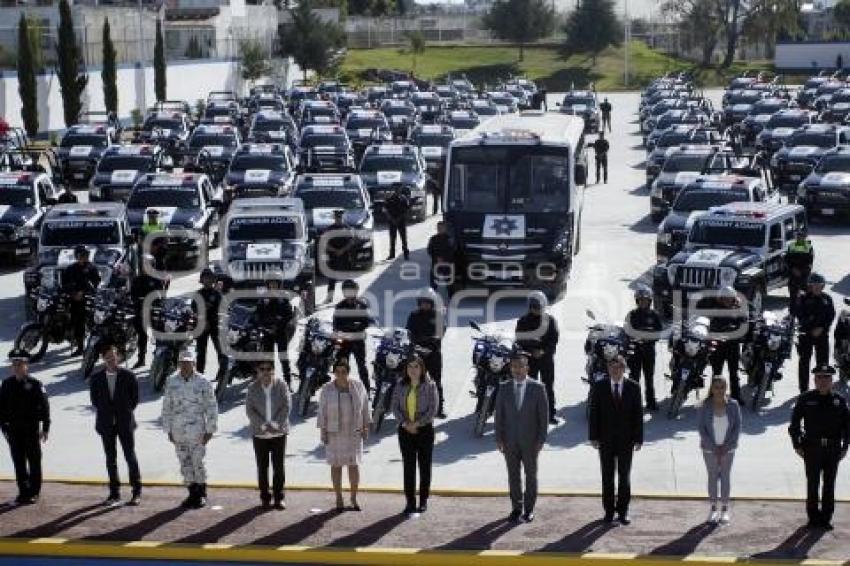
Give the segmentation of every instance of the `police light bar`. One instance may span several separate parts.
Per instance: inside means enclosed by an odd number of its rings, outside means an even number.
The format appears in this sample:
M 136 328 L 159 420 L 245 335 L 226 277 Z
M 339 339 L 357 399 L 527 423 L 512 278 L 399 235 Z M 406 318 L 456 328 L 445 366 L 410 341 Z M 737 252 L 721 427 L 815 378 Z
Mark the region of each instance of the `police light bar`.
M 373 153 L 377 153 L 380 155 L 400 155 L 404 153 L 408 153 L 412 151 L 412 148 L 408 146 L 390 145 L 381 145 L 377 146 L 371 146 Z
M 247 151 L 247 153 L 254 154 L 269 154 L 275 152 L 281 152 L 283 147 L 279 144 L 248 144 L 243 147 L 243 151 Z
M 106 216 L 109 212 L 108 210 L 88 209 L 78 209 L 73 209 L 58 210 L 58 215 L 62 217 L 85 216 Z
M 714 216 L 734 217 L 739 218 L 764 219 L 767 216 L 765 212 L 761 211 L 742 209 L 731 209 L 724 207 L 711 207 L 708 212 Z
M 29 173 L 0 173 L 0 185 L 15 185 L 21 182 L 29 182 Z
M 430 134 L 438 134 L 442 133 L 447 130 L 443 126 L 437 125 L 422 125 L 421 128 L 421 133 Z
M 337 176 L 321 177 L 305 176 L 304 181 L 315 187 L 343 187 L 345 182 L 351 182 L 351 176 L 347 175 L 345 176 Z

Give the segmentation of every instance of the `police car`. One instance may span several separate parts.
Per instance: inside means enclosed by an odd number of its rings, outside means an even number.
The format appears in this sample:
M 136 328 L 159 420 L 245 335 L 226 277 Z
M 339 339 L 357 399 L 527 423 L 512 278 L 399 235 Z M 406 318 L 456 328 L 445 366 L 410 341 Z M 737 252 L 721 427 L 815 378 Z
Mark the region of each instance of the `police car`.
M 271 92 L 257 93 L 249 100 L 247 108 L 250 113 L 255 113 L 267 111 L 286 113 L 286 105 L 282 97 L 278 94 Z
M 850 113 L 850 88 L 844 88 L 835 92 L 832 96 L 828 104 L 821 114 L 821 119 L 826 122 L 833 123 L 844 123 Z
M 786 139 L 798 129 L 808 124 L 815 123 L 816 114 L 808 110 L 789 108 L 778 112 L 771 116 L 757 136 L 755 142 L 756 149 L 771 154 L 782 147 Z
M 356 92 L 345 92 L 337 95 L 335 101 L 338 109 L 343 119 L 347 116 L 350 110 L 354 107 L 360 107 L 367 101 L 363 94 Z
M 691 126 L 710 123 L 710 117 L 706 114 L 699 110 L 694 108 L 677 109 L 669 110 L 658 117 L 655 122 L 655 126 L 644 139 L 644 144 L 648 153 L 653 150 L 658 139 L 664 134 L 667 129 L 676 125 L 689 125 Z
M 679 109 L 688 109 L 687 102 L 681 98 L 674 99 L 664 99 L 645 110 L 641 111 L 641 134 L 647 134 L 655 129 L 659 118 L 661 116 L 670 110 Z
M 759 100 L 753 104 L 748 114 L 741 122 L 741 132 L 743 139 L 745 145 L 753 145 L 757 136 L 770 120 L 774 114 L 789 107 L 790 101 L 782 98 L 771 97 Z
M 448 108 L 456 108 L 460 102 L 460 94 L 454 86 L 450 84 L 445 84 L 441 85 L 437 85 L 433 92 L 444 106 Z
M 561 113 L 579 116 L 585 120 L 585 129 L 586 131 L 595 133 L 599 131 L 601 116 L 597 97 L 595 92 L 583 90 L 574 90 L 565 94 L 564 98 L 559 105 Z
M 247 141 L 261 143 L 288 143 L 292 149 L 297 148 L 298 136 L 298 131 L 294 121 L 291 117 L 282 112 L 269 110 L 262 110 L 255 114 L 252 120 L 247 138 Z
M 809 174 L 820 159 L 828 150 L 838 146 L 850 143 L 850 128 L 831 124 L 810 124 L 797 130 L 786 139 L 785 145 L 772 156 L 770 163 L 773 179 L 776 185 L 782 188 L 789 186 L 796 190 L 798 184 Z
M 112 143 L 106 127 L 101 125 L 74 125 L 69 128 L 60 141 L 57 156 L 61 165 L 66 183 L 77 186 L 86 184 L 94 173 L 101 155 Z
M 450 83 L 453 88 L 458 92 L 461 98 L 469 98 L 474 94 L 475 88 L 472 82 L 465 77 L 460 79 L 453 79 Z
M 779 202 L 775 193 L 768 190 L 763 180 L 757 178 L 728 175 L 707 175 L 700 177 L 689 183 L 681 190 L 672 204 L 670 211 L 658 228 L 656 249 L 657 263 L 664 263 L 683 247 L 692 220 L 697 213 L 733 202 Z
M 384 114 L 389 124 L 394 140 L 406 140 L 410 129 L 416 121 L 417 117 L 417 111 L 414 103 L 406 99 L 401 100 L 394 99 L 382 101 L 381 110 Z
M 407 80 L 398 80 L 391 82 L 389 90 L 392 98 L 408 98 L 413 93 L 419 90 L 417 86 L 413 81 Z
M 847 87 L 847 83 L 840 80 L 836 80 L 823 83 L 817 88 L 815 97 L 811 104 L 813 108 L 819 111 L 823 111 L 830 103 L 835 94 Z
M 493 102 L 501 114 L 518 113 L 518 106 L 517 101 L 511 93 L 503 91 L 493 91 L 485 93 L 484 97 Z
M 301 103 L 306 100 L 318 100 L 320 96 L 318 92 L 314 87 L 307 85 L 295 85 L 289 92 L 287 97 L 288 103 L 288 110 L 291 116 L 295 113 Z
M 37 263 L 25 270 L 23 276 L 27 300 L 32 302 L 33 292 L 39 285 L 61 287 L 61 272 L 69 265 L 75 261 L 74 248 L 79 245 L 85 246 L 90 252 L 90 260 L 99 271 L 102 285 L 108 284 L 114 268 L 133 274 L 136 264 L 134 239 L 131 233 L 124 205 L 119 203 L 104 202 L 83 204 L 58 204 L 50 208 L 43 217 L 39 234 Z
M 357 152 L 362 153 L 365 148 L 373 143 L 392 142 L 392 132 L 388 121 L 384 114 L 378 110 L 370 110 L 358 109 L 350 112 L 346 118 L 345 123 L 345 130 L 352 144 Z
M 720 151 L 719 147 L 706 145 L 683 145 L 677 148 L 671 148 L 650 187 L 650 213 L 653 221 L 658 222 L 664 218 L 668 212 L 670 206 L 678 194 L 685 185 L 695 180 L 706 171 L 716 154 Z
M 372 86 L 367 88 L 365 92 L 366 102 L 373 105 L 379 105 L 383 99 L 390 97 L 388 86 L 378 86 Z
M 280 279 L 284 288 L 300 294 L 307 315 L 315 310 L 315 265 L 312 255 L 303 203 L 299 199 L 287 198 L 255 198 L 235 200 L 223 221 L 224 239 L 221 267 L 225 274 L 239 288 L 253 288 L 272 278 Z
M 529 109 L 531 105 L 529 92 L 519 85 L 515 83 L 508 83 L 503 86 L 503 90 L 513 96 L 516 101 L 518 110 L 524 110 Z
M 191 130 L 191 126 L 187 115 L 181 112 L 171 110 L 151 111 L 144 120 L 138 141 L 162 143 L 166 142 L 172 145 L 177 145 L 187 140 Z
M 725 93 L 723 99 L 723 123 L 727 127 L 740 122 L 748 115 L 756 102 L 766 97 L 765 92 L 759 90 L 749 89 L 744 89 L 740 90 L 730 90 Z
M 850 214 L 850 147 L 845 146 L 827 150 L 809 176 L 804 179 L 797 190 L 797 202 L 806 207 L 807 213 L 811 216 L 817 214 L 828 217 Z
M 786 261 L 787 248 L 794 240 L 798 230 L 807 225 L 804 207 L 789 204 L 736 202 L 701 213 L 691 222 L 685 247 L 668 262 L 654 268 L 653 285 L 658 307 L 667 313 L 678 299 L 673 295 L 681 293 L 686 301 L 689 293 L 707 290 L 717 290 L 724 286 L 732 286 L 746 297 L 753 312 L 761 312 L 767 292 L 786 285 L 788 277 Z
M 334 80 L 326 80 L 319 83 L 318 88 L 318 93 L 323 94 L 333 95 L 344 92 L 348 89 L 346 86 L 338 81 Z
M 472 111 L 482 119 L 484 119 L 501 114 L 496 104 L 489 100 L 483 99 L 475 99 L 470 101 L 469 105 Z
M 306 100 L 300 105 L 296 115 L 296 119 L 302 129 L 307 126 L 312 125 L 327 125 L 340 124 L 341 117 L 335 105 L 331 101 L 319 100 L 314 101 Z
M 832 77 L 822 74 L 821 75 L 807 79 L 802 88 L 798 93 L 797 101 L 800 106 L 806 108 L 810 107 L 817 95 L 817 90 L 821 85 L 833 81 Z
M 298 150 L 298 172 L 349 172 L 355 170 L 355 165 L 352 147 L 345 129 L 337 125 L 322 125 L 320 126 L 307 126 L 301 131 L 300 144 Z
M 300 199 L 303 203 L 311 242 L 318 243 L 319 238 L 334 222 L 334 211 L 340 209 L 345 210 L 343 220 L 346 226 L 355 229 L 352 233 L 354 245 L 350 253 L 352 269 L 365 270 L 371 268 L 374 260 L 373 234 L 374 222 L 368 195 L 358 175 L 350 174 L 308 174 L 297 177 L 293 196 Z
M 453 129 L 447 125 L 422 125 L 414 128 L 411 133 L 410 143 L 418 147 L 425 162 L 427 171 L 433 180 L 437 182 L 439 187 L 442 188 L 449 145 L 455 136 Z
M 650 187 L 659 174 L 668 156 L 683 145 L 700 145 L 719 144 L 723 141 L 717 130 L 702 128 L 689 124 L 676 124 L 663 131 L 653 144 L 646 161 L 646 185 Z
M 201 124 L 193 131 L 188 141 L 186 154 L 184 158 L 184 166 L 196 163 L 203 163 L 209 168 L 213 182 L 217 183 L 222 180 L 240 143 L 240 138 L 237 127 L 231 125 Z
M 234 125 L 238 123 L 240 118 L 240 107 L 236 101 L 212 101 L 207 104 L 204 110 L 204 113 L 201 119 L 201 124 L 230 124 Z
M 449 104 L 436 92 L 425 91 L 416 93 L 411 97 L 410 101 L 414 106 L 418 118 L 421 123 L 433 123 L 437 121 L 442 114 L 444 108 L 455 108 L 455 104 Z
M 210 247 L 215 247 L 218 243 L 219 230 L 218 221 L 222 202 L 221 189 L 216 189 L 207 175 L 195 173 L 150 173 L 141 177 L 133 188 L 126 205 L 129 224 L 134 234 L 139 235 L 148 210 L 155 209 L 160 213 L 158 219 L 167 231 L 182 231 L 168 237 L 167 243 L 169 250 L 185 260 L 196 260 L 202 252 L 201 240 Z
M 241 146 L 235 154 L 225 179 L 224 187 L 226 200 L 243 197 L 274 196 L 286 196 L 291 192 L 295 173 L 295 159 L 288 146 L 281 144 L 264 144 L 248 143 Z
M 235 92 L 231 91 L 210 91 L 207 96 L 207 105 L 214 103 L 223 103 L 238 102 L 238 98 Z
M 480 125 L 481 121 L 478 115 L 473 110 L 455 110 L 449 112 L 445 117 L 443 122 L 452 128 L 456 137 L 460 137 L 476 128 Z
M 144 174 L 157 171 L 164 165 L 169 169 L 171 158 L 164 157 L 163 152 L 160 146 L 145 144 L 140 145 L 112 146 L 105 151 L 89 184 L 89 201 L 93 202 L 102 201 L 126 201 L 133 186 L 138 178 Z
M 45 173 L 24 171 L 0 172 L 0 254 L 10 257 L 14 260 L 27 260 L 37 251 L 38 230 L 43 217 L 49 206 L 55 204 L 60 192 L 54 185 L 49 175 Z
M 411 145 L 385 145 L 371 146 L 366 149 L 359 168 L 361 178 L 370 195 L 370 199 L 376 210 L 381 210 L 383 203 L 392 192 L 395 185 L 402 184 L 409 192 L 410 211 L 407 218 L 417 221 L 424 220 L 427 214 L 426 197 L 427 176 L 425 163 L 418 149 Z

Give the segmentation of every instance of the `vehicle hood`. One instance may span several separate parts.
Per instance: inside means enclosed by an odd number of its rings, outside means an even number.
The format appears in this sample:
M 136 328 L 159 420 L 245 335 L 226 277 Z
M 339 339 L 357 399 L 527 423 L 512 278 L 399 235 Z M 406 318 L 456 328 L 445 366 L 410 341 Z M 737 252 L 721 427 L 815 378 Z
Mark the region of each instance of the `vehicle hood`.
M 734 250 L 719 248 L 701 248 L 703 249 L 687 250 L 687 249 L 676 254 L 670 263 L 691 267 L 714 268 L 731 267 L 739 270 L 750 266 L 759 260 L 758 256 L 750 251 L 742 250 Z
M 40 248 L 38 256 L 38 263 L 39 267 L 56 267 L 63 268 L 75 262 L 74 251 L 74 246 L 66 248 L 58 247 Z M 98 265 L 113 265 L 124 255 L 124 251 L 120 247 L 114 246 L 107 246 L 87 245 L 90 254 L 91 262 Z
M 239 171 L 229 172 L 226 177 L 226 184 L 233 186 L 259 184 L 265 185 L 268 184 L 279 185 L 284 183 L 289 176 L 288 172 L 275 171 L 267 169 L 248 169 L 243 171 Z
M 132 187 L 135 182 L 142 174 L 136 170 L 115 170 L 111 172 L 97 172 L 91 182 L 95 185 L 107 185 Z
M 314 208 L 306 211 L 306 215 L 308 227 L 312 228 L 318 232 L 322 232 L 334 223 L 334 217 L 333 215 L 335 208 Z M 344 223 L 348 226 L 354 227 L 359 226 L 365 222 L 369 216 L 369 211 L 365 209 L 357 209 L 355 210 L 346 210 L 343 219 Z
M 18 227 L 23 226 L 29 223 L 36 217 L 38 210 L 34 207 L 21 207 L 6 205 L 0 205 L 0 224 L 8 224 Z
M 160 206 L 148 207 L 154 208 L 160 211 L 159 221 L 167 227 L 172 228 L 193 228 L 203 215 L 202 209 L 194 208 L 184 208 Z M 137 229 L 142 225 L 147 209 L 128 208 L 127 213 L 129 222 L 132 229 Z
M 367 187 L 372 188 L 384 187 L 388 188 L 397 183 L 401 183 L 405 185 L 412 186 L 417 185 L 421 180 L 421 176 L 416 173 L 406 173 L 399 171 L 380 171 L 373 173 L 360 174 L 363 182 Z

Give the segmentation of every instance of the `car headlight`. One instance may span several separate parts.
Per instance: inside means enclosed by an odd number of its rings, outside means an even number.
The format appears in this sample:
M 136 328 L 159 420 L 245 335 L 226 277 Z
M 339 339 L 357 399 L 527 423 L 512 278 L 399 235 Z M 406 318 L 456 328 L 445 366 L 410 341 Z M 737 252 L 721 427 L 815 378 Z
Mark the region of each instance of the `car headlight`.
M 619 354 L 619 349 L 617 345 L 608 343 L 604 344 L 602 349 L 604 358 L 608 361 L 612 360 L 615 357 Z
M 42 297 L 37 300 L 36 308 L 38 312 L 43 312 L 48 309 L 49 305 L 49 300 L 45 298 Z
M 492 356 L 489 360 L 488 364 L 491 371 L 496 372 L 500 372 L 503 368 L 505 364 L 504 358 L 500 356 Z
M 700 342 L 693 340 L 686 340 L 684 346 L 684 351 L 690 358 L 698 354 L 700 350 Z
M 767 346 L 769 350 L 775 351 L 779 349 L 782 344 L 782 337 L 775 334 L 771 334 L 767 341 Z
M 399 365 L 401 360 L 399 355 L 395 352 L 390 352 L 386 357 L 386 366 L 391 369 L 396 369 Z
M 720 273 L 720 278 L 722 286 L 729 286 L 733 285 L 735 281 L 737 276 L 737 272 L 735 269 L 726 267 L 728 268 L 721 268 Z
M 230 328 L 232 329 L 228 329 L 227 338 L 229 344 L 233 345 L 237 343 L 241 337 L 241 330 Z

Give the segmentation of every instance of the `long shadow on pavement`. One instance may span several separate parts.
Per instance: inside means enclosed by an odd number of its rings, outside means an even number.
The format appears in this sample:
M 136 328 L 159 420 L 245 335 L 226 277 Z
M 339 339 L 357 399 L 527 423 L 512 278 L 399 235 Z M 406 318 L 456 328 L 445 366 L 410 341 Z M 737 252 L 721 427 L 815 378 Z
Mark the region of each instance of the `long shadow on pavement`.
M 773 549 L 752 555 L 751 558 L 758 559 L 762 559 L 781 558 L 786 559 L 793 558 L 795 559 L 808 557 L 809 552 L 824 535 L 826 531 L 822 529 L 810 529 L 802 525 L 791 535 L 784 541 Z
M 505 518 L 501 518 L 488 523 L 469 533 L 436 548 L 439 550 L 477 550 L 490 549 L 495 542 L 504 535 L 516 527 L 521 523 L 512 522 Z
M 179 507 L 162 511 L 133 524 L 119 528 L 109 532 L 89 537 L 93 540 L 118 541 L 132 541 L 141 540 L 147 535 L 175 520 L 185 513 L 186 509 Z
M 654 549 L 648 553 L 649 555 L 680 556 L 685 556 L 694 552 L 702 541 L 715 531 L 719 527 L 715 524 L 709 523 L 701 523 L 691 528 L 679 538 L 669 542 Z
M 99 503 L 77 509 L 59 517 L 50 522 L 20 531 L 11 535 L 12 537 L 35 538 L 41 538 L 52 537 L 83 523 L 88 520 L 114 511 L 118 507 L 104 507 Z
M 316 533 L 332 518 L 338 516 L 339 512 L 334 509 L 330 509 L 321 513 L 309 516 L 302 520 L 287 526 L 280 530 L 255 540 L 252 544 L 259 545 L 272 545 L 276 546 L 296 544 Z
M 252 507 L 228 517 L 217 523 L 203 530 L 190 534 L 173 542 L 183 543 L 204 544 L 204 543 L 217 542 L 241 528 L 250 523 L 259 516 L 267 512 L 259 507 Z
M 374 545 L 382 538 L 389 533 L 395 528 L 406 521 L 408 519 L 402 514 L 397 514 L 380 520 L 357 531 L 334 540 L 327 545 L 333 547 L 365 547 Z
M 607 524 L 600 520 L 595 520 L 583 526 L 559 540 L 548 544 L 538 550 L 541 552 L 573 552 L 577 553 L 589 550 L 596 541 L 600 539 L 606 534 L 617 527 L 613 524 Z

